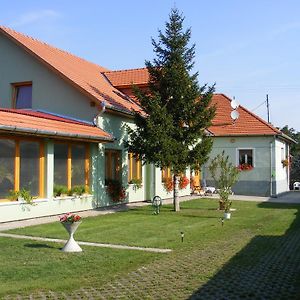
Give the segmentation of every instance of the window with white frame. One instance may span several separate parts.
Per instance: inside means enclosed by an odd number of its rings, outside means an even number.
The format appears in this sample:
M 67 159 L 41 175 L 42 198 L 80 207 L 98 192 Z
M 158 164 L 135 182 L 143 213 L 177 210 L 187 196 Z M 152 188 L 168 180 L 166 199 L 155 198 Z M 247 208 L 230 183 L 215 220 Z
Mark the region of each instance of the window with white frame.
M 238 163 L 241 167 L 243 165 L 247 165 L 253 167 L 254 167 L 254 150 L 252 149 L 238 149 Z

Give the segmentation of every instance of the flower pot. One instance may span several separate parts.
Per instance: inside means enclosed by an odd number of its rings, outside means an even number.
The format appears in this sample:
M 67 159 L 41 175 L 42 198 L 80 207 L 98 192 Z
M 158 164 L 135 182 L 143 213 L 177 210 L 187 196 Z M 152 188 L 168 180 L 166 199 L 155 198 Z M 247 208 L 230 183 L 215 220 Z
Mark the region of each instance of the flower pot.
M 224 212 L 224 219 L 229 220 L 231 217 L 231 213 L 229 212 Z
M 82 252 L 82 250 L 76 241 L 75 241 L 73 236 L 77 229 L 81 223 L 82 222 L 72 222 L 74 223 L 68 222 L 61 222 L 61 223 L 65 228 L 69 234 L 69 238 L 67 242 L 62 249 L 62 251 L 67 252 Z

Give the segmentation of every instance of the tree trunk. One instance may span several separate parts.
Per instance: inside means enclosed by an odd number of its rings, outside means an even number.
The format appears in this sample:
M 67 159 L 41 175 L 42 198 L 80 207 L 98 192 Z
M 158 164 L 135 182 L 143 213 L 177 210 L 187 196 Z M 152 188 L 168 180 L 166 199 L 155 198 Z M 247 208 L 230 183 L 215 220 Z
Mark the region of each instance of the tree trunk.
M 179 195 L 179 184 L 180 176 L 176 175 L 174 175 L 174 195 L 173 199 L 174 211 L 178 212 L 179 210 L 180 212 Z

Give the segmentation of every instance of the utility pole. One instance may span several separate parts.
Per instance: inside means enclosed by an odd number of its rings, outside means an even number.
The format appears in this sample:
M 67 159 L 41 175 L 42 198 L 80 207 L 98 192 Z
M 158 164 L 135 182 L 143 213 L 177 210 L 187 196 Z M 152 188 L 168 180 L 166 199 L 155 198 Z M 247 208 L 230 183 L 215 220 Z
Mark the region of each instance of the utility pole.
M 268 123 L 270 123 L 270 117 L 269 102 L 269 98 L 267 93 L 266 98 L 267 113 Z

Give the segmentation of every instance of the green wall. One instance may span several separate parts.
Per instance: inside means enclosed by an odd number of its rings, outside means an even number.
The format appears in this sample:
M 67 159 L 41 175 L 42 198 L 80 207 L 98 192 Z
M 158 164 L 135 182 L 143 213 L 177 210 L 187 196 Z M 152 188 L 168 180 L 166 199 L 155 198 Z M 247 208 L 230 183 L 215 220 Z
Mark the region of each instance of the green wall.
M 211 159 L 224 150 L 226 155 L 229 155 L 230 159 L 233 164 L 238 165 L 238 158 L 237 149 L 242 148 L 254 149 L 254 169 L 249 171 L 244 171 L 240 172 L 239 181 L 234 185 L 233 190 L 236 194 L 264 196 L 274 196 L 279 193 L 285 192 L 288 190 L 287 179 L 287 171 L 282 169 L 281 161 L 278 154 L 281 148 L 287 144 L 274 138 L 274 136 L 264 136 L 256 137 L 248 136 L 246 137 L 214 137 L 213 148 L 210 155 Z M 208 169 L 210 161 L 208 161 L 204 166 L 206 175 L 207 185 L 215 185 Z
M 19 82 L 32 81 L 33 87 L 33 101 L 32 103 L 33 109 L 40 109 L 89 121 L 92 121 L 97 112 L 96 107 L 90 107 L 90 100 L 76 89 L 31 55 L 4 36 L 0 32 L 0 107 L 5 108 L 11 108 L 12 102 L 12 90 L 11 83 Z

